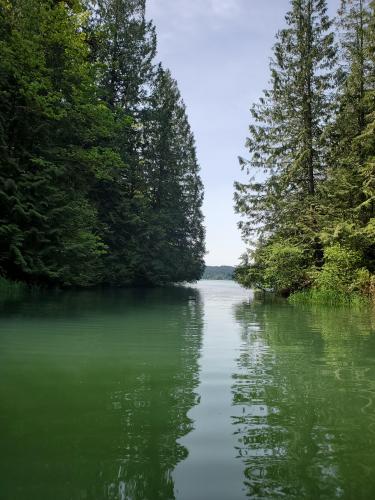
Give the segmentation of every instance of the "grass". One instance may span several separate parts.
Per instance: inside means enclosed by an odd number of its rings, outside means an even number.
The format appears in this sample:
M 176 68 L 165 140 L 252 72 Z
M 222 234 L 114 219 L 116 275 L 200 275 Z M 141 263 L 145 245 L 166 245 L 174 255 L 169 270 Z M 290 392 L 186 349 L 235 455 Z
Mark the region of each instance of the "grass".
M 6 280 L 5 278 L 0 277 L 0 299 L 17 299 L 29 293 L 37 291 L 39 287 L 35 286 L 29 287 L 27 284 L 20 282 Z
M 369 301 L 366 297 L 354 292 L 349 294 L 348 294 L 333 290 L 321 290 L 314 288 L 312 289 L 296 292 L 291 295 L 288 299 L 289 302 L 293 304 L 309 304 L 332 305 L 342 305 L 356 307 L 369 305 Z

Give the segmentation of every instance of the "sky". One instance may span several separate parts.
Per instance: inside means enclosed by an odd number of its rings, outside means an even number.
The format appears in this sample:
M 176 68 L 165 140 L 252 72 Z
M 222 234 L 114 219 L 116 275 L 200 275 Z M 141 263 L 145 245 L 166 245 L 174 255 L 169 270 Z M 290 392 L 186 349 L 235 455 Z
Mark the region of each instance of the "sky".
M 154 20 L 158 37 L 158 58 L 172 73 L 177 82 L 186 105 L 190 123 L 195 136 L 205 195 L 203 210 L 205 218 L 207 256 L 206 265 L 236 265 L 245 248 L 237 224 L 240 218 L 233 210 L 234 180 L 243 181 L 247 179 L 239 167 L 238 156 L 248 156 L 244 145 L 250 120 L 250 107 L 261 95 L 269 80 L 269 64 L 276 32 L 284 26 L 284 17 L 289 7 L 289 0 L 148 0 L 147 17 Z M 331 13 L 335 13 L 339 0 L 328 0 Z

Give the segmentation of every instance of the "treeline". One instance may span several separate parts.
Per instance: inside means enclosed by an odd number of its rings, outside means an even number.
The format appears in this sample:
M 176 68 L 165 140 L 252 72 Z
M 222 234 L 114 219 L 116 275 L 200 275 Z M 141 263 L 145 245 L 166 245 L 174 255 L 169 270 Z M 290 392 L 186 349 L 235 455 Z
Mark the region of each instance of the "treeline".
M 37 284 L 70 286 L 113 285 L 148 285 L 197 280 L 203 272 L 204 242 L 203 219 L 201 209 L 203 193 L 193 136 L 178 88 L 169 71 L 155 63 L 156 37 L 154 26 L 145 19 L 145 0 L 0 0 L 0 276 L 8 280 Z
M 231 266 L 227 266 L 223 265 L 224 266 L 206 266 L 202 279 L 209 280 L 232 280 L 234 271 L 235 268 Z
M 237 212 L 244 217 L 240 224 L 244 239 L 251 245 L 249 251 L 236 271 L 236 280 L 248 286 L 269 289 L 286 294 L 303 290 L 306 297 L 319 300 L 343 299 L 354 294 L 375 296 L 375 2 L 367 0 L 343 0 L 336 19 L 328 18 L 326 0 L 292 0 L 290 10 L 286 16 L 286 27 L 278 32 L 270 66 L 270 85 L 257 104 L 251 108 L 252 120 L 247 141 L 250 158 L 239 160 L 249 176 L 249 183 L 236 183 L 235 204 Z

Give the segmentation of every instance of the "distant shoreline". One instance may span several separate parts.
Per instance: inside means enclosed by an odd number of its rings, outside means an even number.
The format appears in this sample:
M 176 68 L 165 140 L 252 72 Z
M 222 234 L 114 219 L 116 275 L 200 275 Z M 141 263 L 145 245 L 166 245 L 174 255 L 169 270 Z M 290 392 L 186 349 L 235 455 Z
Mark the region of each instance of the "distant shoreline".
M 208 280 L 233 280 L 233 277 L 235 268 L 232 266 L 221 265 L 223 266 L 206 266 L 204 273 L 201 279 Z

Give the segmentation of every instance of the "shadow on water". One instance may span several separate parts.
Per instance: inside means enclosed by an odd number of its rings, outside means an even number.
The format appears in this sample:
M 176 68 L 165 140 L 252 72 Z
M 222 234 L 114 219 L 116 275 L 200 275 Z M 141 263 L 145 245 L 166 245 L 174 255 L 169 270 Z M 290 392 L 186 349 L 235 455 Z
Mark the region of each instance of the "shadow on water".
M 24 300 L 3 302 L 0 311 L 0 417 L 1 441 L 0 464 L 0 499 L 5 500 L 80 500 L 171 499 L 175 498 L 172 472 L 178 462 L 186 458 L 187 450 L 176 441 L 192 429 L 192 422 L 187 416 L 188 411 L 196 404 L 203 317 L 201 298 L 198 289 L 178 287 L 171 289 L 71 292 L 34 296 Z
M 236 443 L 236 457 L 244 463 L 244 482 L 248 496 L 252 498 L 373 498 L 375 492 L 375 320 L 370 311 L 357 311 L 342 309 L 291 306 L 286 303 L 267 303 L 255 301 L 236 305 L 233 312 L 235 320 L 241 326 L 241 345 L 232 387 L 233 416 L 232 421 Z

